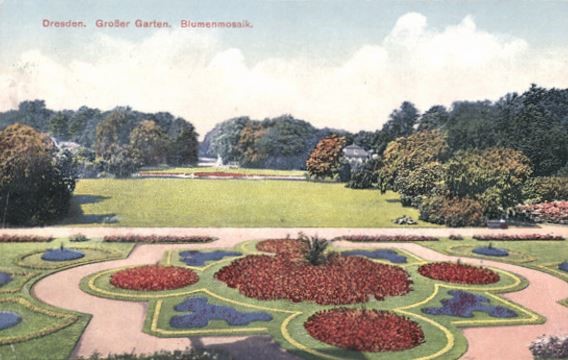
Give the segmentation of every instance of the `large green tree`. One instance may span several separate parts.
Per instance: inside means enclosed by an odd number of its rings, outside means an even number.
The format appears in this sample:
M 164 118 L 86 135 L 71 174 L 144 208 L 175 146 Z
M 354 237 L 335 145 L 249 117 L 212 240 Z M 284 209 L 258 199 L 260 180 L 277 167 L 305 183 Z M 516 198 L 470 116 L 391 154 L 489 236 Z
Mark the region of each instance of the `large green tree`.
M 153 121 L 146 120 L 141 122 L 134 128 L 130 134 L 130 148 L 138 158 L 139 162 L 144 165 L 157 165 L 165 162 L 168 150 L 171 145 L 169 139 L 158 125 Z
M 71 196 L 74 189 L 76 177 L 74 172 L 72 156 L 66 152 L 59 153 L 49 137 L 26 125 L 14 124 L 4 129 L 0 134 L 0 210 L 2 225 L 41 225 L 55 221 L 67 213 Z
M 325 138 L 321 139 L 312 152 L 306 163 L 306 168 L 308 173 L 311 177 L 322 178 L 330 177 L 332 178 L 339 174 L 342 166 L 341 162 L 343 155 L 342 151 L 346 144 L 346 138 L 335 135 L 332 135 Z

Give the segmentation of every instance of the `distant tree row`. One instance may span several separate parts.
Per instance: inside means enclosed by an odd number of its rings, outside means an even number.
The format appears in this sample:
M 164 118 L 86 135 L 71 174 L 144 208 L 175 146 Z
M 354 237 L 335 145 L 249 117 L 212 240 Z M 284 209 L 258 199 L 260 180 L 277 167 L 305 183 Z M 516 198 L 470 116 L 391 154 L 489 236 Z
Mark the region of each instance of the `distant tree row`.
M 224 162 L 237 161 L 242 167 L 284 169 L 304 169 L 306 161 L 319 140 L 332 134 L 350 134 L 346 131 L 327 129 L 317 129 L 307 122 L 302 120 L 296 119 L 289 115 L 284 115 L 279 117 L 260 121 L 244 117 L 231 119 L 218 124 L 207 134 L 201 146 L 201 150 L 204 155 L 212 157 L 221 156 Z
M 140 166 L 166 163 L 173 166 L 198 163 L 198 136 L 192 124 L 181 118 L 177 118 L 169 113 L 144 113 L 135 111 L 128 107 L 118 107 L 113 110 L 103 112 L 98 109 L 82 107 L 76 111 L 66 110 L 56 112 L 46 108 L 43 100 L 21 102 L 17 110 L 0 113 L 0 129 L 12 124 L 20 123 L 30 126 L 44 133 L 48 133 L 59 141 L 75 142 L 83 146 L 78 159 L 89 162 L 81 166 L 104 171 L 120 176 L 127 176 Z

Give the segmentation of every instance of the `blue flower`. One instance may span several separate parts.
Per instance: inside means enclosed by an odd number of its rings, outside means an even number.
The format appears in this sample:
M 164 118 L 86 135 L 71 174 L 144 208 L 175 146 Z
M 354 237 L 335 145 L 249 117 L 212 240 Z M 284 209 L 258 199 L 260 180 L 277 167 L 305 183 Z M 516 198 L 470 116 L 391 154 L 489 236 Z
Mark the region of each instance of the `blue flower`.
M 384 259 L 396 264 L 407 263 L 407 257 L 400 255 L 395 251 L 388 249 L 382 249 L 380 250 L 376 250 L 372 251 L 368 250 L 355 250 L 342 252 L 342 255 L 347 256 L 361 256 L 376 259 Z
M 0 331 L 6 329 L 13 327 L 20 323 L 22 319 L 20 315 L 16 313 L 12 312 L 0 312 Z
M 180 257 L 180 260 L 189 266 L 204 266 L 206 262 L 211 261 L 215 261 L 223 259 L 225 257 L 229 257 L 240 256 L 242 253 L 231 251 L 222 251 L 222 250 L 207 252 L 202 252 L 194 250 L 189 250 L 187 251 L 183 251 L 179 253 Z
M 264 312 L 241 312 L 229 306 L 225 306 L 208 304 L 208 299 L 205 297 L 192 297 L 185 300 L 181 303 L 175 306 L 174 309 L 179 312 L 191 312 L 190 314 L 173 316 L 170 320 L 170 326 L 174 328 L 202 328 L 207 326 L 210 320 L 225 320 L 228 325 L 235 326 L 247 325 L 252 322 L 257 321 L 270 321 L 274 318 L 268 313 Z
M 450 299 L 444 299 L 439 302 L 443 305 L 441 307 L 435 308 L 434 307 L 421 309 L 422 312 L 431 315 L 445 315 L 466 318 L 472 318 L 474 315 L 474 311 L 486 312 L 489 316 L 497 318 L 509 318 L 518 317 L 517 313 L 507 308 L 499 306 L 494 306 L 490 305 L 489 299 L 483 296 L 459 290 L 452 290 L 447 293 L 453 297 Z
M 0 272 L 0 287 L 8 283 L 13 279 L 11 274 L 4 272 Z
M 505 249 L 496 248 L 490 247 L 480 247 L 473 249 L 472 252 L 480 255 L 491 256 L 500 257 L 504 257 L 509 255 L 508 251 Z
M 44 254 L 42 255 L 41 259 L 47 261 L 67 261 L 79 259 L 85 257 L 84 253 L 79 251 L 62 248 L 63 249 L 50 249 L 46 250 Z
M 559 265 L 558 268 L 558 269 L 563 271 L 568 272 L 568 261 L 565 261 Z

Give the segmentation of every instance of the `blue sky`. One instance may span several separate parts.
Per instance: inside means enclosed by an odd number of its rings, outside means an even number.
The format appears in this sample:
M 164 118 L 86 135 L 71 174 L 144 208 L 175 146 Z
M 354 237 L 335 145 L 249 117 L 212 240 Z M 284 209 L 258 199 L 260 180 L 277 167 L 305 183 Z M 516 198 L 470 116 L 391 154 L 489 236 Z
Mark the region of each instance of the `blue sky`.
M 52 108 L 76 107 L 84 104 L 106 108 L 127 104 L 146 111 L 171 111 L 195 123 L 202 133 L 218 122 L 232 116 L 249 115 L 260 118 L 290 113 L 321 126 L 345 127 L 350 130 L 378 128 L 402 100 L 414 101 L 423 111 L 435 103 L 450 105 L 453 100 L 495 98 L 509 91 L 521 91 L 534 81 L 545 86 L 568 87 L 568 20 L 568 1 L 257 1 L 176 1 L 108 0 L 73 1 L 65 0 L 0 0 L 0 97 L 0 110 L 5 110 L 30 97 L 44 98 Z M 138 19 L 171 21 L 173 28 L 169 30 L 99 29 L 93 25 L 96 19 L 133 21 Z M 255 28 L 246 30 L 184 30 L 177 28 L 181 19 L 200 21 L 249 20 Z M 42 19 L 86 21 L 87 29 L 46 29 L 41 26 Z

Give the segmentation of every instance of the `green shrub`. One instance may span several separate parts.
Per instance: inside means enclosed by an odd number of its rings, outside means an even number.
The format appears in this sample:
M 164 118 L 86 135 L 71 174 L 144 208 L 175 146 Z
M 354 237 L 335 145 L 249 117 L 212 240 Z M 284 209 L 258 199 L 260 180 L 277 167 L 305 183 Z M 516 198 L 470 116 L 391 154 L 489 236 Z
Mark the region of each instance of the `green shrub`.
M 431 223 L 442 224 L 452 227 L 477 226 L 484 226 L 484 211 L 482 206 L 478 201 L 466 198 L 449 198 L 441 196 L 435 196 L 435 197 L 424 199 L 420 208 L 420 218 Z
M 352 169 L 351 173 L 351 177 L 349 181 L 346 185 L 347 188 L 356 189 L 366 189 L 375 187 L 378 181 L 378 173 L 377 171 L 378 165 L 376 160 L 369 160 L 362 164 Z
M 84 235 L 79 233 L 80 234 L 75 234 L 70 236 L 69 239 L 69 241 L 74 242 L 82 242 L 89 241 L 89 238 Z
M 568 177 L 536 177 L 529 182 L 525 187 L 525 195 L 529 203 L 534 203 L 549 202 L 553 201 L 568 200 Z

